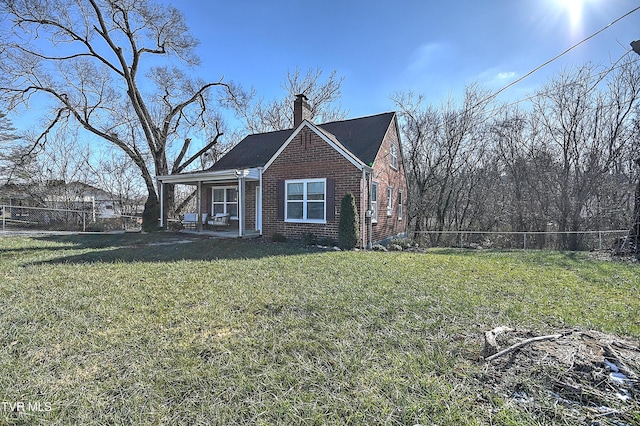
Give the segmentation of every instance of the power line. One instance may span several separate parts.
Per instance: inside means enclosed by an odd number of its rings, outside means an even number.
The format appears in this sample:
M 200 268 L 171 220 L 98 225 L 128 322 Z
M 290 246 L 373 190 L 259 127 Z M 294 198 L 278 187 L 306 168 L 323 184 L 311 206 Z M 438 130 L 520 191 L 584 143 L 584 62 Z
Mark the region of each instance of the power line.
M 502 105 L 498 105 L 485 112 L 485 118 L 480 121 L 477 125 L 483 124 L 493 118 L 494 113 L 521 103 L 532 100 L 538 97 L 549 95 L 554 90 L 548 89 L 549 90 L 539 91 L 529 96 Z M 618 65 L 619 62 L 631 52 L 631 49 L 622 55 L 612 66 L 612 67 L 594 75 L 589 74 L 581 79 L 573 82 L 579 84 L 588 83 L 593 77 L 598 79 L 586 92 L 591 92 L 608 74 L 625 65 Z M 491 95 L 486 99 L 475 104 L 474 108 L 484 102 L 491 100 L 496 95 Z M 632 61 L 630 63 L 636 63 L 640 62 L 640 58 Z M 601 106 L 608 107 L 614 105 L 614 103 L 603 105 Z
M 591 75 L 585 77 L 572 83 L 585 83 L 591 80 L 592 77 L 598 78 L 596 82 L 591 86 L 587 92 L 591 92 L 608 74 L 625 65 L 618 65 L 619 62 L 628 55 L 632 51 L 627 51 L 616 61 L 614 63 L 611 67 L 592 76 Z M 547 95 L 551 93 L 551 89 L 543 91 L 539 91 L 534 94 L 521 99 L 519 99 L 502 106 L 507 107 L 512 106 L 523 102 L 531 100 L 539 96 L 543 95 Z M 640 58 L 635 60 L 631 61 L 631 63 L 636 63 L 640 62 Z M 490 111 L 491 112 L 500 109 L 500 107 L 497 107 Z
M 535 68 L 526 74 L 510 83 L 497 91 L 484 101 L 488 101 L 494 98 L 499 94 L 509 88 L 523 80 L 542 68 L 556 60 L 587 41 L 601 33 L 610 27 L 626 17 L 639 10 L 640 10 L 640 5 L 610 23 L 601 29 L 589 36 L 575 44 L 556 56 Z

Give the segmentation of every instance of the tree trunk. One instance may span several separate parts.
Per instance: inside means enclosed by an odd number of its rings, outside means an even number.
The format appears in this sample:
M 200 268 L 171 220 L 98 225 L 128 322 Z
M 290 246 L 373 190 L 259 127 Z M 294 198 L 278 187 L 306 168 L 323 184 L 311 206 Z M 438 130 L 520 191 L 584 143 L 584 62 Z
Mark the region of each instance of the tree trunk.
M 150 191 L 146 202 L 145 203 L 144 210 L 142 216 L 142 230 L 146 232 L 156 232 L 159 228 L 158 218 L 160 217 L 160 204 L 155 190 Z

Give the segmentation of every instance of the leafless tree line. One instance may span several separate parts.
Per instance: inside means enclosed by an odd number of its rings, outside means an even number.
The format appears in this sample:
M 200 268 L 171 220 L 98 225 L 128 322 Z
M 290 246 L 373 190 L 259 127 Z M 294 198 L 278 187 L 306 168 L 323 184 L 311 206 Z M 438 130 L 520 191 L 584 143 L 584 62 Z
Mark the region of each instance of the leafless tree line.
M 405 164 L 410 187 L 409 210 L 413 232 L 419 237 L 425 231 L 464 230 L 493 231 L 561 231 L 560 249 L 579 249 L 580 239 L 576 231 L 630 228 L 634 206 L 635 183 L 638 173 L 635 160 L 640 154 L 639 110 L 640 86 L 640 70 L 637 59 L 628 57 L 604 73 L 591 64 L 560 73 L 541 88 L 524 104 L 498 106 L 490 101 L 492 97 L 475 86 L 468 87 L 460 105 L 451 101 L 438 107 L 427 105 L 424 96 L 402 92 L 393 97 L 401 113 Z M 438 244 L 442 234 L 428 232 L 431 244 Z
M 153 177 L 206 167 L 222 155 L 242 135 L 291 127 L 291 96 L 303 92 L 310 99 L 314 118 L 319 122 L 341 119 L 347 115 L 336 105 L 342 81 L 335 71 L 323 80 L 321 70 L 289 72 L 283 86 L 285 97 L 267 101 L 221 77 L 209 81 L 193 77 L 193 68 L 200 63 L 195 51 L 198 41 L 191 36 L 182 14 L 177 9 L 146 0 L 117 1 L 105 0 L 0 0 L 0 15 L 5 23 L 0 32 L 0 102 L 6 111 L 42 110 L 42 122 L 11 148 L 2 150 L 3 161 L 22 166 L 14 169 L 28 179 L 30 166 L 40 172 L 49 168 L 66 179 L 72 165 L 86 164 L 93 181 L 104 177 L 110 187 L 140 182 L 146 193 L 144 223 L 150 230 L 156 228 L 160 197 Z M 410 186 L 409 209 L 413 231 L 420 236 L 422 231 L 464 230 L 569 231 L 628 227 L 634 202 L 632 195 L 637 172 L 633 160 L 639 156 L 638 96 L 640 89 L 638 65 L 629 55 L 604 72 L 590 64 L 559 74 L 524 103 L 498 106 L 492 96 L 476 85 L 468 87 L 461 102 L 448 101 L 438 106 L 428 104 L 423 94 L 397 93 L 393 98 L 402 116 L 405 163 Z M 229 129 L 219 112 L 221 107 L 232 110 L 240 121 L 239 129 Z M 577 248 L 580 243 L 575 235 L 563 234 L 562 248 Z M 172 207 L 175 193 L 167 186 L 163 199 Z M 64 145 L 86 136 L 89 147 Z M 74 155 L 67 161 L 55 152 Z M 432 243 L 439 243 L 439 234 L 432 234 Z

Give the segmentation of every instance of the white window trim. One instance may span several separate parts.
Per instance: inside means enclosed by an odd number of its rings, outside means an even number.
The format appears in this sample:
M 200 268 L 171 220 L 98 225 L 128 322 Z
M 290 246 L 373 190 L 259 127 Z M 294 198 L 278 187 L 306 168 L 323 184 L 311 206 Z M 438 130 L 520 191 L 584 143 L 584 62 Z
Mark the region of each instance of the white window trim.
M 399 164 L 399 149 L 397 145 L 391 141 L 390 145 L 389 154 L 389 161 L 390 167 L 394 169 L 394 170 L 398 170 Z
M 400 190 L 398 192 L 398 220 L 401 221 L 403 217 L 403 192 L 404 191 Z
M 232 202 L 227 201 L 227 189 L 234 189 L 238 191 L 238 186 L 213 186 L 211 192 L 211 212 L 213 213 L 215 204 L 224 204 L 224 214 L 228 213 L 227 207 L 229 204 L 238 206 L 239 205 L 238 201 Z M 220 202 L 220 201 L 215 202 L 214 192 L 216 189 L 220 190 L 224 190 L 224 201 Z M 238 220 L 238 215 L 234 216 L 230 216 L 230 219 Z M 239 198 L 239 192 L 238 195 Z
M 311 223 L 326 224 L 327 194 L 327 187 L 326 178 L 322 178 L 320 179 L 301 179 L 285 180 L 284 184 L 285 188 L 284 201 L 284 221 L 288 223 Z M 309 183 L 317 183 L 322 182 L 324 186 L 323 215 L 323 219 L 307 219 L 307 188 Z M 303 198 L 302 202 L 303 206 L 303 219 L 288 219 L 288 185 L 292 183 L 303 183 Z M 311 201 L 315 203 L 320 201 Z
M 387 215 L 388 217 L 392 216 L 393 210 L 393 188 L 389 186 L 387 189 Z
M 377 223 L 378 221 L 378 210 L 379 186 L 377 182 L 372 182 L 371 188 L 372 186 L 371 199 L 371 222 L 373 223 Z M 376 200 L 373 200 L 373 192 L 374 194 L 373 188 L 375 187 L 376 188 L 375 192 L 376 196 Z

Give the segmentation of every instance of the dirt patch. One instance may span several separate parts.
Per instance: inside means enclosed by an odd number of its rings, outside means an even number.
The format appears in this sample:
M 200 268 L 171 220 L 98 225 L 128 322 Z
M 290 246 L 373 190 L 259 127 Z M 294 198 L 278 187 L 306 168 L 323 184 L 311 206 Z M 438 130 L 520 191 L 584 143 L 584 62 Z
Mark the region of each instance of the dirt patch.
M 496 395 L 530 413 L 544 424 L 551 423 L 601 425 L 640 425 L 640 349 L 638 341 L 619 337 L 595 331 L 567 330 L 554 331 L 545 335 L 521 330 L 507 330 L 494 337 L 500 351 L 525 343 L 515 349 L 489 361 L 490 357 L 480 358 L 483 367 L 477 378 L 489 392 L 479 398 L 486 399 L 491 398 L 490 394 Z M 547 335 L 547 339 L 535 340 Z
M 634 254 L 629 253 L 623 254 L 617 254 L 612 250 L 601 250 L 599 251 L 594 251 L 588 252 L 588 257 L 595 260 L 628 263 L 638 263 L 639 261 Z

